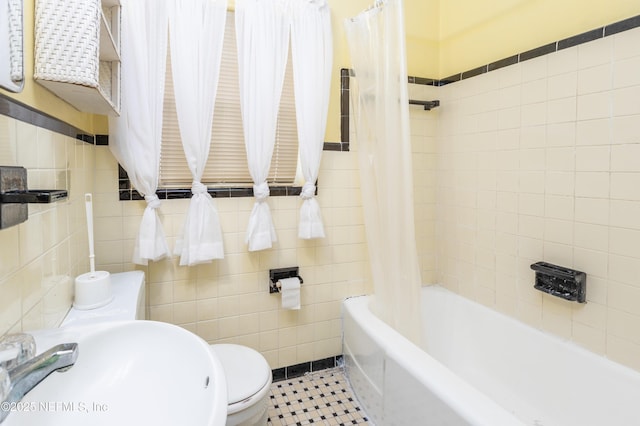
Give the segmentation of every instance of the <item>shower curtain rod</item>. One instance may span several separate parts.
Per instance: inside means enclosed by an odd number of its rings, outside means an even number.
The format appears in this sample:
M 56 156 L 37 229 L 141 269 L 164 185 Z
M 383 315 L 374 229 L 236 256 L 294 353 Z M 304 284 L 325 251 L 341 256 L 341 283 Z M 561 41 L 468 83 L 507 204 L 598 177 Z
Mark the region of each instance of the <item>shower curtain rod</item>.
M 427 101 L 413 100 L 409 99 L 409 104 L 416 105 L 420 105 L 424 107 L 424 110 L 428 111 L 432 109 L 433 108 L 440 106 L 440 102 L 439 100 Z

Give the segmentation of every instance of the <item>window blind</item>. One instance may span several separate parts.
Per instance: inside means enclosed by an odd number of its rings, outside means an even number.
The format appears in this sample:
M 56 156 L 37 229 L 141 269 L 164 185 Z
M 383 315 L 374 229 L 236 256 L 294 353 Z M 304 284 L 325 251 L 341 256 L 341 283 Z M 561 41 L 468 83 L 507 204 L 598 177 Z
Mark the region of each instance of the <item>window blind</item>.
M 210 154 L 201 182 L 209 187 L 232 186 L 249 186 L 253 184 L 246 161 L 238 81 L 238 67 L 234 17 L 233 12 L 228 12 L 224 40 L 219 81 L 213 119 Z M 289 185 L 294 183 L 298 158 L 298 147 L 293 82 L 291 59 L 289 58 L 285 75 L 285 79 L 279 112 L 276 139 L 268 180 L 268 184 Z M 192 177 L 187 165 L 181 142 L 176 111 L 171 69 L 171 56 L 169 51 L 166 72 L 159 188 L 191 188 Z

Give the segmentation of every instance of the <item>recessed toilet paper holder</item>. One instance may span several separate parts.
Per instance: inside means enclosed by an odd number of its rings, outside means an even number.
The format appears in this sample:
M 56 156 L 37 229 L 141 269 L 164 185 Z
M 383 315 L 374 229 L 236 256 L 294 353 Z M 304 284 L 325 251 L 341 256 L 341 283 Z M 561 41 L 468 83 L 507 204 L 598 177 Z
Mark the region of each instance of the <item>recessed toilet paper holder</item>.
M 285 268 L 271 269 L 269 271 L 270 283 L 269 293 L 280 293 L 280 288 L 279 282 L 281 279 L 297 277 L 302 285 L 303 279 L 299 275 L 299 267 L 289 267 Z

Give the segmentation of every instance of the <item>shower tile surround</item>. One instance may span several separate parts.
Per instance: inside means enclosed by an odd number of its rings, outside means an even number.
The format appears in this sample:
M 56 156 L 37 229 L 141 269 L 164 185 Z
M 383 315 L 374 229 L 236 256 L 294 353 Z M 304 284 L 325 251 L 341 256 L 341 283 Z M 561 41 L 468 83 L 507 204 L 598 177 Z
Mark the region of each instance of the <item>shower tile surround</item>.
M 444 85 L 443 81 L 415 78 L 409 88 L 412 99 L 441 99 L 441 107 L 428 112 L 416 107 L 410 108 L 415 186 L 416 229 L 424 283 L 440 282 L 459 293 L 640 370 L 640 286 L 637 282 L 640 260 L 634 249 L 640 229 L 640 197 L 636 192 L 640 153 L 640 105 L 632 101 L 639 98 L 640 34 L 638 28 L 582 44 L 520 62 L 510 58 L 487 66 L 485 73 Z M 0 245 L 5 251 L 0 258 L 0 332 L 26 330 L 55 324 L 70 306 L 72 289 L 69 282 L 52 286 L 45 278 L 61 274 L 72 278 L 87 269 L 82 193 L 93 191 L 98 268 L 116 272 L 140 268 L 146 272 L 150 318 L 178 324 L 213 342 L 236 342 L 260 349 L 274 369 L 335 356 L 341 352 L 340 301 L 347 296 L 371 292 L 359 188 L 355 139 L 352 133 L 340 143 L 349 143 L 349 152 L 325 151 L 319 179 L 319 197 L 329 237 L 318 241 L 298 241 L 296 231 L 299 200 L 295 197 L 274 197 L 270 200 L 279 240 L 273 250 L 248 254 L 244 242 L 244 229 L 252 203 L 252 198 L 217 198 L 225 236 L 226 260 L 191 268 L 178 267 L 175 258 L 140 267 L 129 264 L 144 202 L 119 202 L 118 167 L 107 147 L 83 143 L 0 115 L 0 140 L 10 138 L 10 152 L 1 154 L 28 168 L 30 183 L 70 189 L 69 201 L 30 209 L 30 219 L 18 227 L 0 231 Z M 533 274 L 527 267 L 538 259 L 583 270 L 588 274 L 587 304 L 579 307 L 532 290 Z M 281 311 L 278 297 L 268 294 L 268 268 L 299 265 L 304 278 L 302 311 Z M 165 200 L 161 210 L 170 246 L 181 228 L 188 200 Z M 53 215 L 68 232 L 38 241 L 50 219 Z M 45 156 L 50 138 L 65 149 L 65 154 Z
M 437 140 L 435 155 L 417 155 L 414 139 L 414 167 L 436 184 L 435 192 L 416 176 L 416 231 L 436 236 L 426 243 L 420 235 L 417 240 L 422 269 L 435 252 L 437 276 L 431 280 L 423 278 L 424 283 L 437 282 L 469 298 L 640 371 L 640 255 L 637 250 L 640 235 L 640 47 L 640 15 L 439 80 L 409 76 L 410 99 L 440 99 L 442 105 L 426 115 L 436 122 L 427 132 Z M 576 305 L 533 290 L 534 273 L 529 266 L 540 259 L 587 272 L 587 305 Z
M 640 238 L 640 66 L 640 16 L 554 45 L 537 51 L 546 53 L 503 67 L 436 89 L 442 106 L 438 108 L 436 218 L 437 282 L 467 297 L 640 371 Z M 533 290 L 534 273 L 528 266 L 540 260 L 587 272 L 587 303 L 581 306 Z M 634 27 L 620 33 L 617 29 Z

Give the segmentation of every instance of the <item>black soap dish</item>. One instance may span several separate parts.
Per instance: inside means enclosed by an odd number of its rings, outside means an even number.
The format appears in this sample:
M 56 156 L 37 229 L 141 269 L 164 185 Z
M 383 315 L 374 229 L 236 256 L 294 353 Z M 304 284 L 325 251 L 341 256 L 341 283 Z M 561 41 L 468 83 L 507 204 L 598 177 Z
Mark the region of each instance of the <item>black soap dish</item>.
M 66 199 L 68 195 L 67 190 L 29 190 L 27 187 L 27 171 L 24 167 L 10 166 L 0 166 L 0 229 L 4 229 L 22 223 L 28 219 L 28 203 L 50 203 Z
M 50 203 L 66 199 L 68 195 L 67 190 L 28 190 L 24 191 L 12 191 L 0 193 L 0 203 Z
M 534 288 L 546 293 L 562 298 L 569 301 L 575 301 L 579 303 L 586 303 L 586 274 L 583 272 L 559 266 L 544 262 L 538 262 L 531 265 L 531 269 L 535 271 L 535 281 Z

